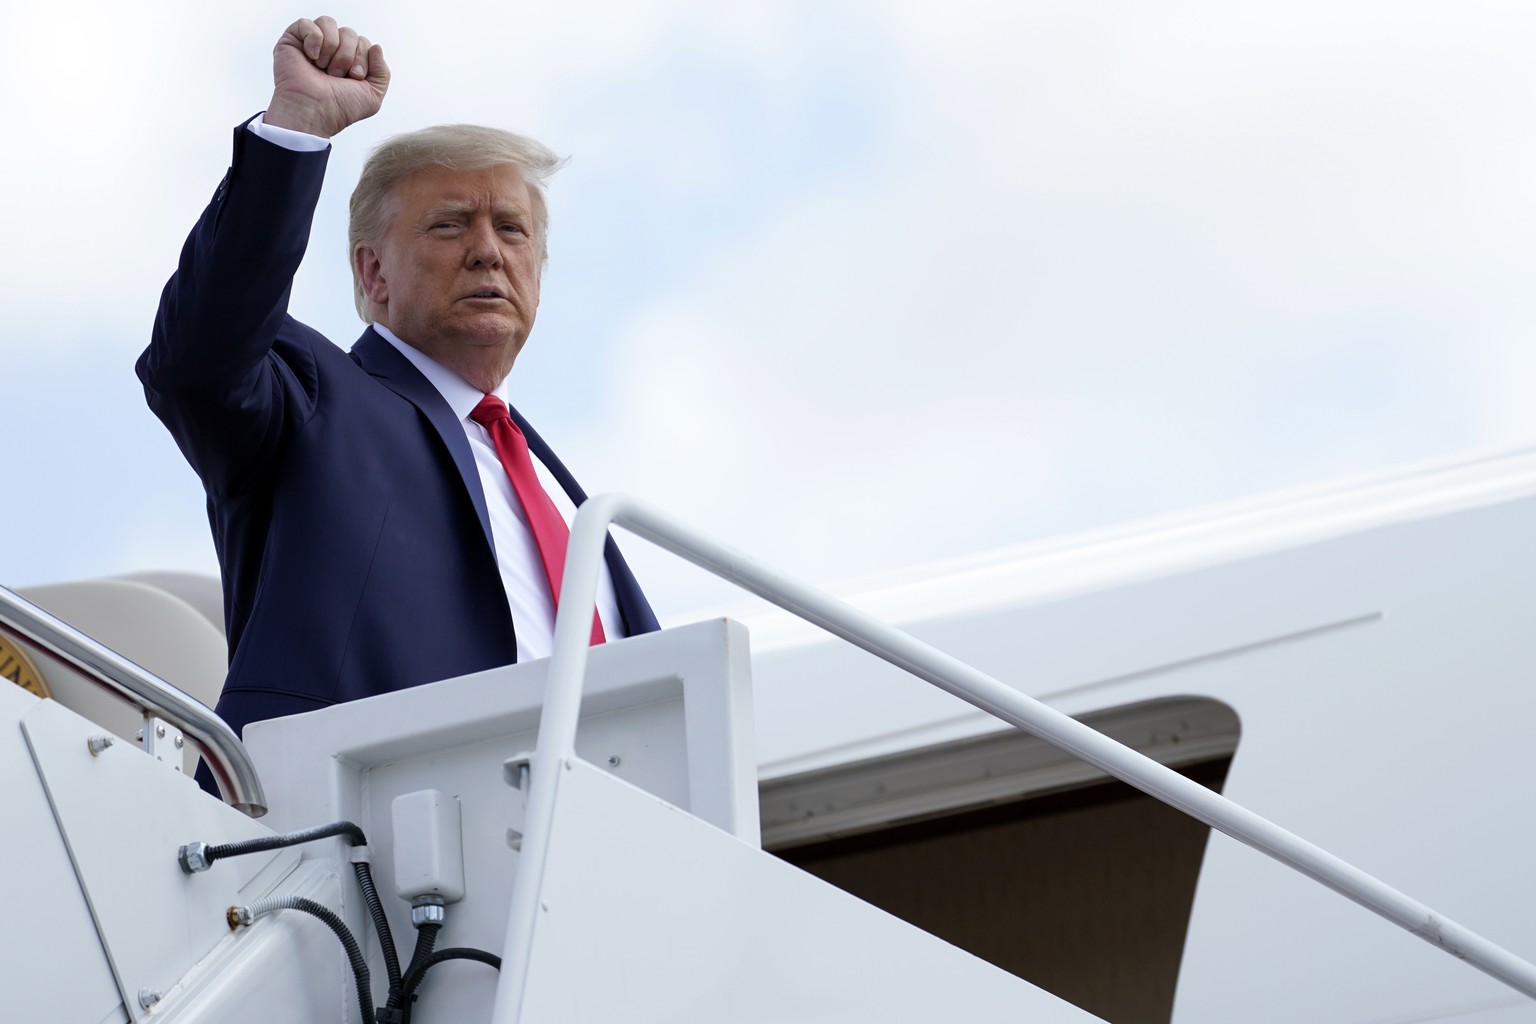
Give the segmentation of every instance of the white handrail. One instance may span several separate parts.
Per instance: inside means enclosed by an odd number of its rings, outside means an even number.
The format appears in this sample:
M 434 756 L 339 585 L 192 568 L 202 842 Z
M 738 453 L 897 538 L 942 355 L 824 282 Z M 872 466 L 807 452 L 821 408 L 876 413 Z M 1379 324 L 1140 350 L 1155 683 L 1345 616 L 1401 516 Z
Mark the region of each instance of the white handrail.
M 576 515 L 565 566 L 545 698 L 533 768 L 518 881 L 513 894 L 508 936 L 532 937 L 561 765 L 573 757 L 590 624 L 605 536 L 610 523 L 618 525 L 1022 729 L 1306 875 L 1536 1000 L 1536 967 L 1357 868 L 1228 799 L 989 676 L 836 599 L 787 576 L 738 551 L 704 537 L 629 496 L 609 493 L 587 500 Z M 504 964 L 501 992 L 522 992 L 531 943 L 523 941 Z

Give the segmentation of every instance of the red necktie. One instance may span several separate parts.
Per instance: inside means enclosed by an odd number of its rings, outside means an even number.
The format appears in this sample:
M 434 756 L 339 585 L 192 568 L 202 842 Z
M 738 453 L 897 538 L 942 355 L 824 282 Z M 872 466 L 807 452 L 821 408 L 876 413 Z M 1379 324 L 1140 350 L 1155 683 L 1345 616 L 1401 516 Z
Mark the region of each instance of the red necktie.
M 544 566 L 551 593 L 558 608 L 569 530 L 563 518 L 539 482 L 534 469 L 525 436 L 511 418 L 507 405 L 493 395 L 486 395 L 470 414 L 470 418 L 487 430 L 516 495 L 524 510 Z M 605 638 L 600 619 L 594 609 L 590 643 L 594 645 L 603 643 Z

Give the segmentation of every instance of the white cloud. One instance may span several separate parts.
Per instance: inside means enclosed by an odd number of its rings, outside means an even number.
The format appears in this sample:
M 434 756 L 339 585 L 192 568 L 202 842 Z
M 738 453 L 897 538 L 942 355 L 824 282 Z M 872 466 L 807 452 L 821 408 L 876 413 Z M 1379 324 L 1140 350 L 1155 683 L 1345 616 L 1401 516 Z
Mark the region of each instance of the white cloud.
M 809 575 L 827 578 L 1369 468 L 1473 444 L 1518 443 L 1536 432 L 1536 415 L 1506 371 L 1529 363 L 1513 323 L 1529 324 L 1531 187 L 1510 169 L 1529 165 L 1524 112 L 1507 97 L 1530 94 L 1534 83 L 1508 23 L 1474 33 L 1450 31 L 1466 11 L 1407 10 L 1383 36 L 1379 17 L 1342 16 L 1322 5 L 1246 14 L 1206 4 L 1139 14 L 1128 5 L 945 10 L 906 6 L 903 116 L 891 119 L 874 176 L 824 182 L 751 232 L 713 250 L 694 276 L 626 325 L 613 371 L 617 400 L 587 443 L 594 451 L 624 441 L 603 473 Z
M 576 158 L 555 186 L 555 262 L 538 333 L 516 372 L 531 411 L 593 490 L 630 489 L 805 576 L 834 578 L 1476 445 L 1515 443 L 1536 434 L 1531 408 L 1536 149 L 1528 125 L 1536 78 L 1522 49 L 1536 15 L 1513 3 L 1431 4 L 836 3 L 716 5 L 679 3 L 533 7 L 461 2 L 427 17 L 418 4 L 352 4 L 337 12 L 384 43 L 397 76 L 384 112 L 340 141 L 293 308 L 344 344 L 356 334 L 340 247 L 344 199 L 367 147 L 383 135 L 436 120 L 478 120 L 530 130 Z M 24 381 L 26 416 L 48 417 L 80 389 L 82 360 L 111 368 L 88 382 L 113 408 L 138 399 L 130 368 L 181 240 L 225 166 L 229 127 L 265 101 L 270 45 L 292 12 L 164 2 L 81 14 L 87 60 L 60 75 L 55 56 L 28 48 L 46 26 L 25 21 L 5 40 L 3 80 L 27 155 L 0 168 L 14 242 L 0 250 L 0 287 L 11 322 L 0 338 L 0 381 Z M 141 479 L 110 526 L 53 539 L 69 560 L 25 555 L 31 581 L 83 563 L 202 558 L 177 538 L 207 529 L 167 437 L 142 434 Z M 708 591 L 640 553 L 664 605 L 680 608 Z M 58 418 L 32 465 L 74 460 L 86 442 Z M 19 520 L 31 536 L 64 517 L 44 508 Z

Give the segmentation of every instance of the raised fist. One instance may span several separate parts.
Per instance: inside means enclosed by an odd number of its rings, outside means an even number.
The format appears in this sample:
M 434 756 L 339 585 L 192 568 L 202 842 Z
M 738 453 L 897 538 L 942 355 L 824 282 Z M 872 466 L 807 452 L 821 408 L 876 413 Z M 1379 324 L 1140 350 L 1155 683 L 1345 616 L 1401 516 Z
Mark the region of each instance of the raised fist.
M 266 123 L 328 138 L 352 124 L 379 111 L 391 76 L 380 45 L 370 43 L 350 27 L 339 27 L 332 17 L 322 16 L 315 20 L 300 19 L 287 28 L 273 50 L 274 93 L 264 117 Z

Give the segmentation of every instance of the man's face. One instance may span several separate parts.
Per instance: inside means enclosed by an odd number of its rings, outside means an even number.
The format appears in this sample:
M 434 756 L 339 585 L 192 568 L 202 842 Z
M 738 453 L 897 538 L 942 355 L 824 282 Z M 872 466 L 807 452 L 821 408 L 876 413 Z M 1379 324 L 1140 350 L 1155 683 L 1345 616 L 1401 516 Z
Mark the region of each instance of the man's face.
M 392 199 L 395 212 L 384 239 L 377 248 L 361 247 L 355 258 L 376 319 L 402 339 L 488 392 L 508 374 L 533 325 L 539 300 L 540 266 L 528 189 L 519 171 L 509 164 L 473 171 L 428 168 L 406 177 L 396 186 Z

